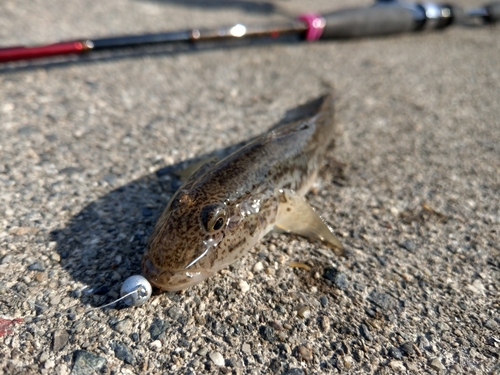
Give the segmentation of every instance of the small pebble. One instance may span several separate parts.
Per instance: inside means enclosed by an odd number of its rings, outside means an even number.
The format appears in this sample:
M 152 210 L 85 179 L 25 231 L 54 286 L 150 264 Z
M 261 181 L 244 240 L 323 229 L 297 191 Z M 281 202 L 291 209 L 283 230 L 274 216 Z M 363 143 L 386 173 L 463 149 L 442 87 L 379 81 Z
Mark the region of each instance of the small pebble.
M 395 360 L 393 360 L 389 362 L 389 367 L 391 367 L 394 371 L 398 371 L 401 372 L 406 371 L 406 369 L 401 361 Z
M 273 267 L 269 267 L 265 269 L 265 273 L 270 276 L 274 276 L 275 274 L 275 269 Z
M 122 334 L 128 335 L 132 332 L 133 324 L 132 320 L 127 318 L 120 321 L 113 326 L 113 329 L 118 332 Z
M 283 375 L 305 375 L 305 373 L 303 369 L 299 368 L 292 368 L 283 373 Z
M 439 359 L 440 358 L 433 358 L 430 363 L 430 367 L 437 371 L 442 371 L 446 369 L 445 367 Z
M 345 274 L 345 273 L 341 272 L 334 268 L 325 268 L 323 275 L 323 277 L 331 281 L 337 288 L 341 290 L 345 290 L 349 288 L 349 283 Z
M 361 324 L 359 328 L 360 333 L 366 340 L 371 341 L 373 340 L 373 338 L 368 328 L 365 324 Z
M 132 365 L 136 363 L 135 358 L 132 351 L 131 350 L 128 346 L 121 342 L 116 342 L 114 349 L 115 356 L 119 359 L 126 363 Z
M 248 343 L 244 343 L 241 348 L 242 352 L 246 353 L 247 354 L 251 354 L 251 347 Z
M 218 352 L 211 352 L 209 355 L 210 359 L 212 360 L 215 365 L 221 367 L 225 365 L 225 362 L 223 356 Z
M 103 367 L 106 362 L 106 359 L 87 351 L 83 350 L 77 350 L 76 352 L 74 364 L 71 374 L 74 375 L 83 375 L 91 373 L 100 373 Z
M 344 367 L 349 368 L 353 366 L 354 361 L 353 357 L 349 355 L 345 355 L 343 359 L 343 361 Z
M 429 348 L 430 347 L 430 343 L 426 337 L 422 335 L 420 336 L 418 336 L 417 341 L 420 348 L 425 349 Z
M 388 349 L 390 355 L 397 360 L 401 360 L 402 359 L 402 355 L 401 351 L 398 348 L 392 347 Z
M 45 369 L 50 369 L 54 367 L 55 367 L 55 361 L 50 359 L 46 361 L 44 365 Z
M 159 338 L 165 331 L 166 327 L 166 322 L 163 320 L 159 318 L 154 318 L 153 322 L 152 323 L 149 328 L 149 332 L 151 336 L 152 339 L 155 340 Z
M 263 270 L 264 268 L 263 264 L 261 263 L 263 262 L 258 262 L 254 265 L 253 270 L 254 271 L 252 272 L 257 273 Z
M 328 297 L 326 296 L 321 296 L 319 299 L 320 303 L 322 307 L 327 307 L 328 303 Z
M 206 356 L 209 350 L 209 348 L 205 346 L 205 347 L 200 348 L 197 352 L 197 354 L 203 357 Z
M 238 284 L 239 287 L 242 293 L 245 293 L 249 291 L 250 289 L 250 287 L 248 283 L 244 280 L 240 280 Z
M 39 362 L 42 363 L 43 363 L 47 361 L 49 356 L 47 352 L 43 352 L 40 356 L 39 358 Z
M 404 353 L 405 354 L 409 356 L 413 355 L 414 353 L 413 343 L 409 342 L 405 342 L 405 343 L 401 345 L 401 349 Z
M 41 262 L 33 262 L 28 268 L 28 270 L 33 271 L 38 271 L 42 272 L 46 270 Z
M 303 318 L 306 319 L 308 319 L 311 315 L 311 311 L 309 307 L 307 306 L 301 306 L 298 310 L 298 315 Z
M 274 330 L 279 331 L 283 330 L 283 327 L 279 321 L 273 320 L 270 324 Z
M 370 294 L 369 298 L 372 302 L 381 308 L 385 310 L 389 309 L 394 305 L 394 301 L 392 297 L 391 297 L 387 294 L 375 291 L 374 291 Z
M 158 351 L 162 348 L 162 344 L 160 340 L 155 340 L 149 344 L 149 348 L 154 351 Z
M 56 352 L 60 351 L 67 343 L 69 339 L 69 335 L 67 331 L 65 330 L 58 330 L 54 332 L 53 337 L 53 351 Z
M 275 339 L 274 334 L 274 329 L 271 327 L 267 325 L 263 326 L 262 325 L 259 329 L 259 332 L 264 339 L 269 342 L 274 342 Z
M 400 246 L 408 251 L 412 252 L 416 250 L 417 247 L 415 243 L 411 240 L 407 240 L 400 244 Z
M 312 351 L 310 349 L 303 345 L 302 345 L 298 347 L 298 355 L 303 359 L 307 361 L 309 361 L 313 359 Z
M 496 323 L 496 321 L 492 319 L 490 319 L 483 325 L 487 328 L 493 331 L 497 331 L 498 327 L 498 323 Z
M 269 369 L 272 373 L 276 374 L 280 373 L 282 369 L 282 365 L 280 360 L 276 358 L 272 360 L 271 360 L 270 364 Z
M 167 315 L 173 320 L 178 320 L 183 314 L 183 310 L 176 306 L 172 306 L 167 312 Z
M 325 315 L 321 317 L 321 329 L 324 331 L 322 332 L 327 332 L 330 328 L 330 321 L 329 317 Z
M 50 297 L 50 305 L 53 306 L 58 306 L 60 304 L 61 300 L 61 296 L 57 295 Z

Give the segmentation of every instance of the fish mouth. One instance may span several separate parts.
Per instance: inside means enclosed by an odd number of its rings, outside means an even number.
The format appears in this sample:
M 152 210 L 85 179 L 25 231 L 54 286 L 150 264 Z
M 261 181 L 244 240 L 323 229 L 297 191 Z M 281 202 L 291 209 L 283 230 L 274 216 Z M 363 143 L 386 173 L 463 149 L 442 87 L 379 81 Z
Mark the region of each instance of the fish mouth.
M 204 280 L 213 274 L 214 272 L 201 268 L 175 269 L 162 268 L 155 266 L 147 254 L 143 256 L 142 265 L 142 273 L 152 285 L 165 291 L 178 291 L 186 289 Z

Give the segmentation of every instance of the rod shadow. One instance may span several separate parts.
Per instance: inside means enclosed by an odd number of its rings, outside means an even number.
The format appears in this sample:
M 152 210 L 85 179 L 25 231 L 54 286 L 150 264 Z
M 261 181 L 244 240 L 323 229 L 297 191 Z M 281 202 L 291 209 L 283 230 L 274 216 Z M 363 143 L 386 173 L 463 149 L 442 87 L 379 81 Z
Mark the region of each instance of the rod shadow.
M 73 217 L 65 227 L 51 232 L 51 239 L 57 242 L 57 250 L 60 256 L 62 266 L 74 280 L 87 286 L 83 291 L 75 290 L 73 296 L 81 298 L 86 302 L 97 306 L 116 298 L 122 283 L 129 276 L 140 273 L 141 258 L 146 248 L 148 238 L 158 218 L 173 194 L 183 184 L 178 174 L 190 165 L 197 164 L 206 159 L 222 159 L 254 139 L 252 139 L 162 168 L 118 188 L 92 202 Z M 311 114 L 317 99 L 288 111 L 279 123 L 270 128 L 271 130 L 285 123 L 298 120 Z

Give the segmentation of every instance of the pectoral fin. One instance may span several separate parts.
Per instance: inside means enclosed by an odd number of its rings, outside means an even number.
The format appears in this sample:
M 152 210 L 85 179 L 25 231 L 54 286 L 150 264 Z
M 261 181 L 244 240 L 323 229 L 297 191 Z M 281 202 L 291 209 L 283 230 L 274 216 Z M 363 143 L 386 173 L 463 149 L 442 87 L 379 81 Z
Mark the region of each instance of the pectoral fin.
M 278 212 L 275 224 L 276 229 L 297 234 L 312 240 L 319 240 L 327 244 L 339 256 L 344 255 L 343 247 L 339 240 L 335 237 L 328 227 L 310 205 L 301 197 L 290 190 L 279 190 L 279 201 Z

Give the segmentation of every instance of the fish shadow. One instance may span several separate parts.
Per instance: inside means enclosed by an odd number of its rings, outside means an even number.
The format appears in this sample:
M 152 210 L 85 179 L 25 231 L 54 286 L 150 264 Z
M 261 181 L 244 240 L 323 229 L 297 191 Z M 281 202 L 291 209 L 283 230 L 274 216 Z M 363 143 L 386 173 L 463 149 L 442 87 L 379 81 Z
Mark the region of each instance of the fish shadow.
M 161 168 L 152 173 L 119 187 L 89 204 L 73 217 L 64 228 L 53 230 L 50 234 L 51 240 L 57 242 L 56 249 L 60 256 L 63 269 L 77 282 L 83 284 L 81 288 L 72 292 L 73 297 L 81 298 L 83 302 L 98 306 L 117 298 L 122 282 L 131 275 L 140 274 L 141 259 L 147 245 L 148 238 L 155 224 L 171 197 L 182 184 L 180 176 L 182 172 L 194 165 L 201 165 L 204 160 L 222 159 L 256 138 L 252 138 L 233 145 Z M 279 123 L 270 128 L 270 130 L 289 122 L 299 120 L 310 115 L 319 101 L 314 100 L 288 111 Z
M 82 288 L 73 291 L 72 296 L 81 298 L 92 305 L 99 305 L 116 298 L 122 283 L 129 276 L 140 273 L 141 258 L 146 248 L 148 238 L 156 222 L 173 194 L 182 184 L 180 174 L 191 165 L 201 163 L 204 159 L 223 158 L 247 142 L 241 143 L 161 168 L 156 171 L 117 188 L 89 204 L 73 217 L 64 228 L 53 230 L 50 234 L 51 240 L 57 242 L 56 249 L 61 259 L 61 265 L 75 281 L 84 284 Z

